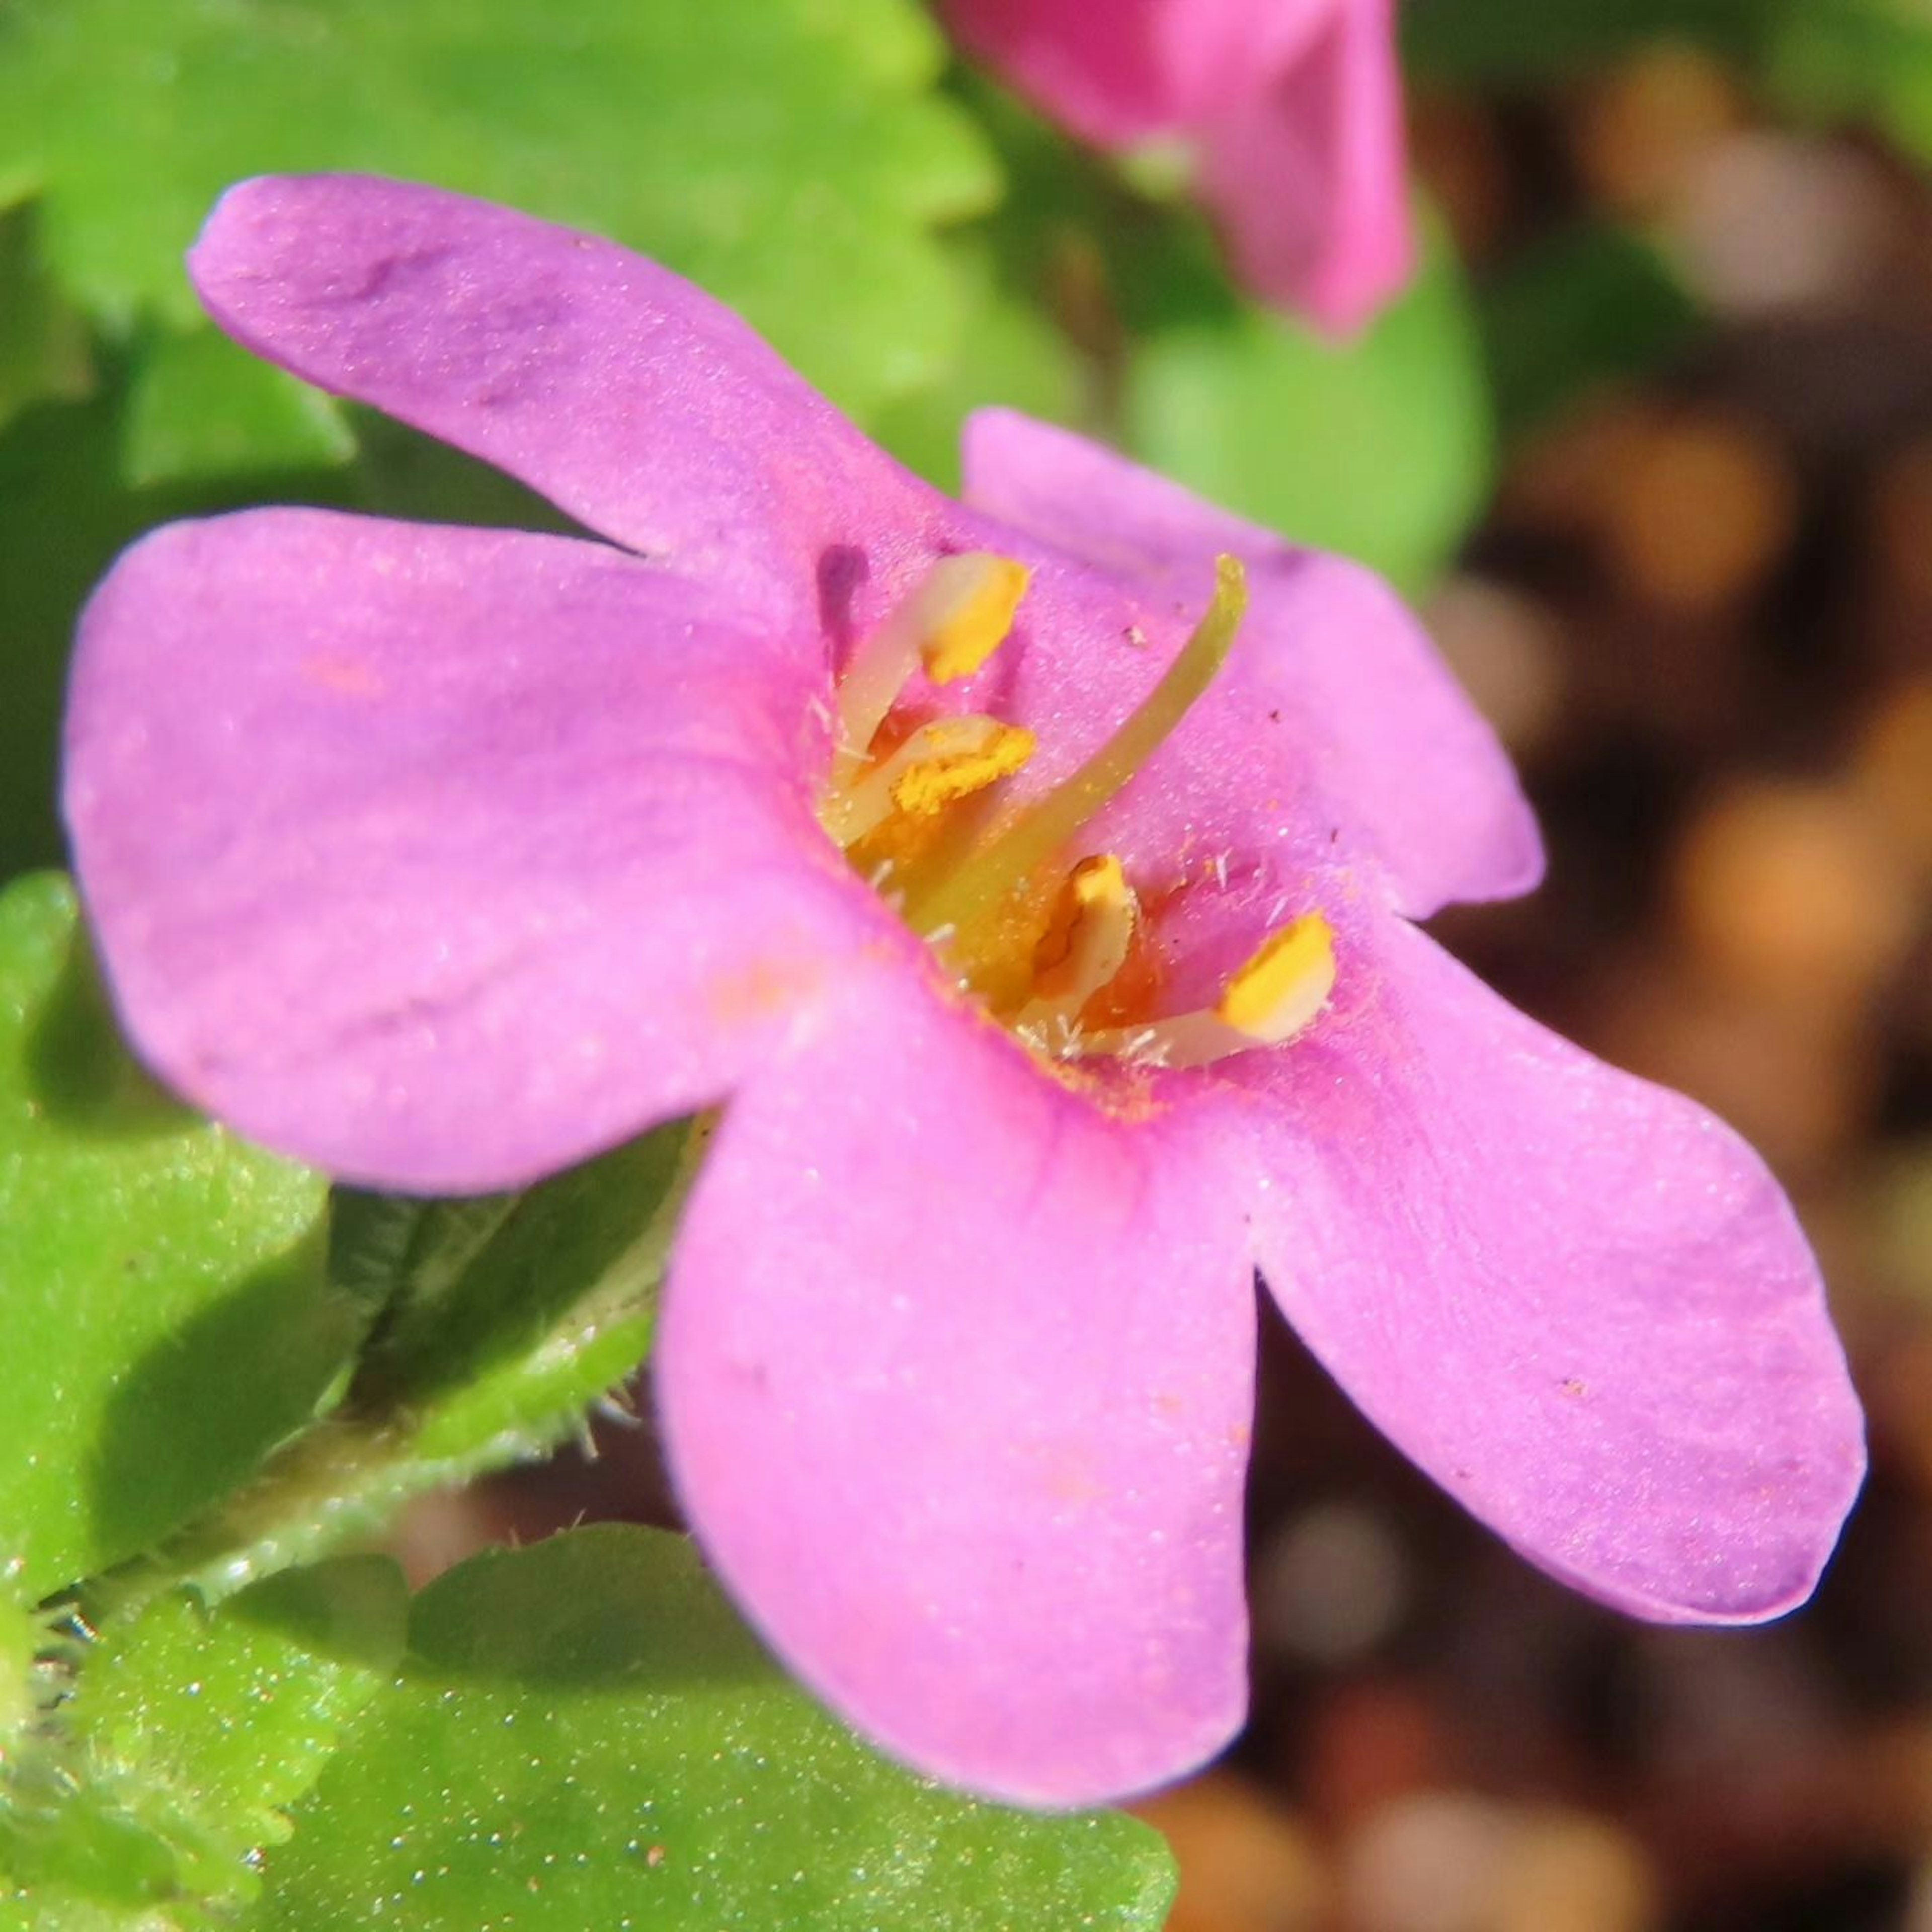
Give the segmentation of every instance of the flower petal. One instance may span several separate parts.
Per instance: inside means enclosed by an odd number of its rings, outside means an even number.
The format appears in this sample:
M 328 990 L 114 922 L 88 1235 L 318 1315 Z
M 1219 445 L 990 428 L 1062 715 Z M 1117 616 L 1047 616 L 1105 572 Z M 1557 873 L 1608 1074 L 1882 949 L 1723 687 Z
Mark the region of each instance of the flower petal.
M 1251 602 L 1241 637 L 1222 675 L 1148 772 L 1132 803 L 1151 849 L 1174 850 L 1186 839 L 1204 851 L 1271 850 L 1281 838 L 1283 817 L 1328 815 L 1318 837 L 1378 861 L 1402 911 L 1420 918 L 1451 901 L 1510 896 L 1534 884 L 1543 864 L 1534 822 L 1503 750 L 1405 607 L 1373 574 L 1342 560 L 1297 549 L 1085 440 L 1003 410 L 972 416 L 964 440 L 967 499 L 975 508 L 1120 577 L 1162 610 L 1166 627 L 1142 659 L 1171 651 L 1208 604 L 1216 552 L 1232 551 L 1249 564 Z M 1121 684 L 1149 681 L 1156 670 L 1090 616 L 1058 613 L 1052 580 L 1043 578 L 1029 603 L 1025 658 L 1014 661 L 1013 716 L 1020 722 L 1107 717 L 1118 711 Z
M 1507 1006 L 1414 928 L 1384 921 L 1343 935 L 1335 1006 L 1288 1047 L 1226 1063 L 1224 1077 L 1252 1089 L 1230 1127 L 1264 1170 L 1253 1216 L 1256 1260 L 1288 1320 L 1376 1424 L 1463 1504 L 1536 1563 L 1592 1596 L 1659 1622 L 1755 1622 L 1791 1610 L 1812 1590 L 1862 1476 L 1862 1422 L 1812 1258 L 1786 1200 L 1751 1150 L 1693 1102 L 1602 1065 Z
M 859 530 L 886 527 L 921 491 L 731 312 L 672 273 L 611 243 L 507 209 L 433 189 L 365 176 L 264 177 L 232 188 L 218 206 L 189 258 L 191 277 L 214 320 L 248 348 L 322 388 L 367 403 L 510 472 L 600 533 L 750 596 L 767 572 L 794 598 L 808 592 L 822 554 Z
M 943 0 L 942 11 L 959 44 L 1054 118 L 1098 146 L 1118 148 L 1185 129 L 1210 115 L 1294 54 L 1318 28 L 1334 0 L 1112 0 L 1103 8 L 1089 0 Z
M 1240 1725 L 1244 1701 L 1245 1623 L 1240 1576 L 1241 1488 L 1252 1391 L 1253 1291 L 1231 1196 L 1182 1113 L 1128 1124 L 1040 1070 L 1019 1047 L 922 975 L 880 976 L 730 1105 L 675 1252 L 655 1366 L 674 1477 L 699 1540 L 740 1600 L 793 1670 L 860 1728 L 926 1771 L 1007 1799 L 1057 1806 L 1111 1798 L 1180 1774 L 1220 1748 Z
M 1202 124 L 1202 197 L 1220 216 L 1238 277 L 1263 298 L 1304 311 L 1330 330 L 1348 332 L 1363 324 L 1408 281 L 1414 265 L 1393 0 L 1339 0 L 1322 31 L 1268 88 L 1236 98 Z
M 603 547 L 562 538 L 384 524 L 316 512 L 267 510 L 163 530 L 127 554 L 84 614 L 69 714 L 66 803 L 81 880 L 116 996 L 143 1053 L 188 1097 L 268 1144 L 350 1178 L 448 1192 L 520 1184 L 664 1118 L 714 1100 L 782 1036 L 854 946 L 906 937 L 838 860 L 811 818 L 807 775 L 824 759 L 818 650 L 722 619 L 708 591 Z

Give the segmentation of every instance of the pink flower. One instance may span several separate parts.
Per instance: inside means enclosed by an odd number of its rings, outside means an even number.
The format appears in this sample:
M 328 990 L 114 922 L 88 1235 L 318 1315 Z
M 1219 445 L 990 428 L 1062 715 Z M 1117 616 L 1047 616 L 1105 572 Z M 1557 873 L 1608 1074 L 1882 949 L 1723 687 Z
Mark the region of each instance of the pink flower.
M 1201 194 L 1221 224 L 1239 278 L 1268 302 L 1305 311 L 1328 328 L 1346 332 L 1364 321 L 1406 282 L 1413 266 L 1393 0 L 941 0 L 941 10 L 962 46 L 1077 134 L 1102 148 L 1126 149 L 1158 138 L 1183 138 L 1197 151 Z
M 674 1115 L 722 1109 L 671 1263 L 654 1373 L 678 1491 L 710 1558 L 780 1654 L 860 1729 L 935 1774 L 1022 1801 L 1084 1802 L 1173 1777 L 1225 1742 L 1244 1706 L 1240 1524 L 1258 1274 L 1310 1346 L 1396 1444 L 1530 1559 L 1603 1600 L 1661 1621 L 1744 1622 L 1779 1614 L 1810 1592 L 1861 1475 L 1861 1423 L 1807 1249 L 1784 1197 L 1746 1147 L 1690 1102 L 1601 1066 L 1499 1002 L 1410 923 L 1448 901 L 1520 892 L 1540 869 L 1536 833 L 1503 758 L 1394 596 L 1354 566 L 1292 550 L 1071 436 L 996 411 L 970 425 L 964 508 L 899 471 L 718 305 L 664 271 L 602 242 L 435 191 L 365 178 L 262 180 L 228 195 L 191 257 L 210 310 L 257 352 L 511 470 L 609 541 L 410 526 L 295 508 L 169 527 L 128 554 L 85 614 L 70 712 L 67 803 L 84 891 L 126 1022 L 162 1075 L 246 1134 L 362 1183 L 432 1191 L 513 1187 Z

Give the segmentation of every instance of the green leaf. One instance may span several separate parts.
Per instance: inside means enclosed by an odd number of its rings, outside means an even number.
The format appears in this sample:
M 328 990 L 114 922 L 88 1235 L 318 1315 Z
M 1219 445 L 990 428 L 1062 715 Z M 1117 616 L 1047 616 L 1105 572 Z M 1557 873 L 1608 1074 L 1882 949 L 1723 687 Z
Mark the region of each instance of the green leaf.
M 44 398 L 72 399 L 87 394 L 92 386 L 93 374 L 83 323 L 55 289 L 38 247 L 38 208 L 32 200 L 0 206 L 0 428 L 28 402 Z
M 236 478 L 346 464 L 356 455 L 356 444 L 337 404 L 211 329 L 164 335 L 147 347 L 135 368 L 122 454 L 124 479 L 136 490 L 212 476 Z
M 106 1923 L 138 1923 L 142 1912 L 161 1909 L 169 1925 L 232 1922 L 232 1910 L 257 1894 L 262 1853 L 288 1838 L 287 1808 L 310 1788 L 350 1720 L 390 1682 L 404 1650 L 407 1603 L 400 1574 L 386 1558 L 360 1556 L 283 1575 L 212 1612 L 184 1592 L 160 1598 L 139 1618 L 80 1648 L 70 1693 L 52 1711 L 31 1754 L 9 1764 L 0 1793 L 0 1862 L 18 1887 L 13 1900 L 50 1929 L 88 1906 Z
M 1080 358 L 1070 341 L 1044 310 L 1016 286 L 988 236 L 976 232 L 957 242 L 956 257 L 968 294 L 971 352 L 945 379 L 883 410 L 873 424 L 880 442 L 903 462 L 950 494 L 957 494 L 961 482 L 960 446 L 962 424 L 972 410 L 998 404 L 1040 418 L 1075 425 L 1086 412 L 1088 385 Z
M 1754 48 L 1766 23 L 1784 7 L 1787 0 L 1570 0 L 1558 7 L 1540 0 L 1430 0 L 1428 5 L 1404 8 L 1401 15 L 1405 64 L 1425 78 L 1482 86 L 1533 83 L 1568 77 L 1614 60 L 1645 41 L 1666 38 L 1696 40 L 1736 53 Z M 1819 5 L 1822 0 L 1795 0 L 1798 5 Z
M 146 310 L 185 322 L 196 314 L 179 261 L 217 194 L 236 178 L 266 171 L 350 168 L 435 182 L 610 235 L 686 272 L 745 314 L 843 404 L 862 414 L 944 373 L 957 346 L 960 315 L 932 227 L 986 204 L 995 190 L 991 165 L 962 115 L 931 93 L 944 56 L 938 32 L 910 0 L 708 0 L 701 12 L 635 0 L 578 0 L 561 9 L 497 0 L 296 0 L 238 8 L 231 0 L 14 0 L 0 22 L 0 177 L 44 187 L 49 251 L 66 284 L 100 318 L 119 324 Z
M 346 1360 L 360 1331 L 357 1311 L 324 1278 L 321 1179 L 261 1154 L 173 1106 L 129 1058 L 115 1034 L 65 880 L 40 876 L 0 894 L 0 1352 L 14 1370 L 0 1418 L 0 1567 L 28 1596 L 42 1595 L 145 1549 L 244 1479 L 268 1450 L 307 1421 Z
M 44 1624 L 28 1605 L 17 1599 L 4 1580 L 0 1580 L 0 1766 L 14 1760 L 28 1742 L 40 1712 L 41 1700 L 36 1687 L 36 1665 L 45 1632 Z
M 338 1756 L 294 1811 L 295 1836 L 268 1861 L 263 1932 L 335 1932 L 349 1923 L 406 1924 L 418 1932 L 467 1932 L 493 1923 L 536 1932 L 794 1925 L 847 1932 L 1014 1932 L 1076 1926 L 1155 1932 L 1172 1897 L 1171 1862 L 1152 1832 L 1121 1816 L 1042 1817 L 977 1804 L 910 1776 L 872 1755 L 781 1677 L 726 1606 L 683 1540 L 662 1532 L 608 1527 L 575 1532 L 522 1552 L 490 1553 L 446 1575 L 416 1600 L 399 1690 L 364 1708 Z
M 1814 0 L 1803 6 L 1792 2 L 1779 10 L 1762 50 L 1767 85 L 1784 105 L 1812 120 L 1868 120 L 1922 160 L 1932 157 L 1932 16 L 1919 0 Z
M 1436 248 L 1409 290 L 1354 342 L 1329 342 L 1289 318 L 1214 296 L 1203 284 L 1167 296 L 1127 361 L 1122 397 L 1126 443 L 1134 455 L 1214 500 L 1299 542 L 1359 558 L 1412 592 L 1424 588 L 1453 554 L 1486 506 L 1492 478 L 1493 431 L 1480 346 L 1466 290 L 1448 249 Z

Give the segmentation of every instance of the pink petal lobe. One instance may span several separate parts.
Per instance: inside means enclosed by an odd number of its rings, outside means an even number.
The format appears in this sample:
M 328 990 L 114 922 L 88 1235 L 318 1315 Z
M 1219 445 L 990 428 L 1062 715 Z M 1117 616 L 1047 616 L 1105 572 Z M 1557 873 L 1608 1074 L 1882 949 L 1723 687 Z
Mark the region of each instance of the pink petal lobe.
M 730 1105 L 678 1240 L 655 1362 L 673 1475 L 696 1534 L 731 1590 L 790 1668 L 861 1730 L 927 1772 L 1007 1800 L 1054 1806 L 1095 1802 L 1178 1776 L 1217 1750 L 1240 1725 L 1246 1696 L 1240 1499 L 1252 1390 L 1253 1289 L 1232 1199 L 1184 1113 L 1125 1122 L 1041 1071 L 1013 1042 L 925 975 L 880 976 Z
M 517 1185 L 722 1094 L 808 1009 L 852 950 L 904 936 L 839 861 L 811 818 L 808 776 L 826 755 L 811 710 L 824 688 L 818 650 L 721 616 L 710 592 L 603 547 L 566 539 L 385 524 L 312 511 L 266 510 L 160 530 L 124 556 L 84 614 L 70 704 L 65 803 L 80 876 L 115 996 L 142 1052 L 187 1097 L 266 1144 L 352 1180 L 454 1192 Z
M 1234 553 L 1250 566 L 1250 610 L 1228 665 L 1147 774 L 1132 803 L 1150 850 L 1196 848 L 1201 859 L 1279 852 L 1284 836 L 1374 860 L 1405 914 L 1423 917 L 1450 902 L 1510 896 L 1533 886 L 1543 869 L 1538 830 L 1504 752 L 1405 606 L 1370 573 L 1342 560 L 1295 548 L 1085 440 L 1006 410 L 984 410 L 969 419 L 964 444 L 967 500 L 976 508 L 1119 578 L 1138 644 L 1123 644 L 1121 622 L 1058 607 L 1051 578 L 1035 590 L 1010 714 L 1032 724 L 1110 715 L 1152 678 L 1208 604 L 1216 554 Z
M 731 312 L 677 276 L 611 243 L 514 212 L 430 188 L 365 176 L 264 177 L 232 188 L 217 206 L 189 259 L 201 298 L 223 328 L 255 352 L 331 392 L 365 402 L 508 471 L 603 535 L 752 594 L 764 572 L 802 596 L 822 551 L 857 529 L 888 524 L 922 493 Z
M 1508 1007 L 1413 928 L 1384 921 L 1343 935 L 1335 1003 L 1309 1032 L 1285 1048 L 1227 1062 L 1226 1078 L 1250 1090 L 1229 1123 L 1263 1171 L 1252 1219 L 1257 1262 L 1288 1319 L 1377 1426 L 1467 1508 L 1534 1562 L 1589 1595 L 1658 1622 L 1753 1622 L 1790 1610 L 1811 1592 L 1863 1474 L 1862 1423 L 1810 1252 L 1783 1192 L 1738 1138 L 1688 1100 L 1606 1067 Z
M 1414 267 L 1400 73 L 1395 47 L 1394 0 L 1336 0 L 1322 32 L 1269 86 L 1232 100 L 1201 127 L 1202 198 L 1220 216 L 1238 278 L 1267 301 L 1304 311 L 1332 332 L 1355 330 L 1406 284 Z

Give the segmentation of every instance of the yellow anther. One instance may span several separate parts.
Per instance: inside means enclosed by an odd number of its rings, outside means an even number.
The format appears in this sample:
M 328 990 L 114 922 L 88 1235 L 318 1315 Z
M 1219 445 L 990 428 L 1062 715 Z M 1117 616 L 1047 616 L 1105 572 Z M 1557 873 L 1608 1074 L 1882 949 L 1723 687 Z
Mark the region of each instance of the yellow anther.
M 940 559 L 854 655 L 836 693 L 839 743 L 831 788 L 842 790 L 862 767 L 875 735 L 914 673 L 922 666 L 935 681 L 946 682 L 979 668 L 1006 636 L 1030 575 L 1024 566 L 988 553 L 969 553 Z
M 1129 958 L 1138 920 L 1139 903 L 1118 859 L 1109 854 L 1083 859 L 1064 882 L 1049 920 L 1034 950 L 1031 994 L 1014 1015 L 1011 1024 L 1039 1050 L 1054 1055 L 1072 1056 L 1078 1052 L 1077 1023 L 1090 1001 L 1115 980 Z
M 1034 734 L 981 715 L 934 720 L 920 728 L 888 757 L 826 797 L 820 806 L 820 820 L 836 842 L 848 848 L 879 827 L 897 809 L 914 815 L 930 814 L 989 785 L 1023 766 L 1036 747 Z
M 974 742 L 950 748 L 936 746 L 932 754 L 902 770 L 891 785 L 892 801 L 901 810 L 914 816 L 929 816 L 1018 771 L 1029 760 L 1037 741 L 1031 730 L 976 718 L 968 722 L 977 724 L 992 724 L 992 730 L 974 734 Z
M 1035 991 L 1037 1000 L 1058 1004 L 1075 998 L 1074 1012 L 1114 978 L 1125 963 L 1137 917 L 1138 905 L 1120 860 L 1112 855 L 1100 855 L 1082 860 L 1070 875 L 1046 931 L 1034 950 Z
M 1271 934 L 1231 977 L 1214 1007 L 1161 1017 L 1140 1027 L 1117 1027 L 1090 1033 L 1072 1045 L 1080 1054 L 1109 1054 L 1176 1069 L 1201 1066 L 1260 1046 L 1282 1044 L 1297 1036 L 1318 1016 L 1332 994 L 1336 976 L 1332 928 L 1320 913 L 1309 913 Z
M 1014 560 L 986 553 L 973 553 L 945 559 L 932 570 L 924 590 L 929 602 L 921 613 L 926 620 L 920 650 L 927 676 L 938 684 L 950 683 L 977 671 L 1007 637 L 1030 578 L 1029 568 Z
M 1251 1040 L 1272 1044 L 1292 1037 L 1319 1012 L 1333 992 L 1336 976 L 1333 928 L 1319 912 L 1310 912 L 1274 933 L 1230 978 L 1215 1009 L 1216 1018 Z

